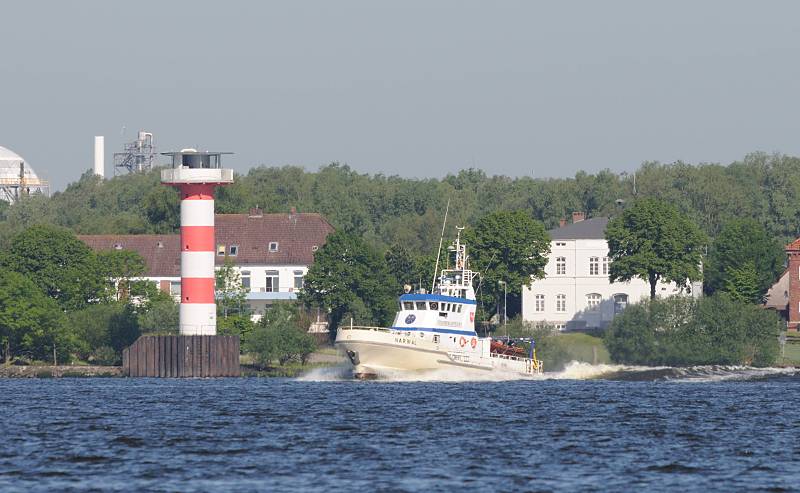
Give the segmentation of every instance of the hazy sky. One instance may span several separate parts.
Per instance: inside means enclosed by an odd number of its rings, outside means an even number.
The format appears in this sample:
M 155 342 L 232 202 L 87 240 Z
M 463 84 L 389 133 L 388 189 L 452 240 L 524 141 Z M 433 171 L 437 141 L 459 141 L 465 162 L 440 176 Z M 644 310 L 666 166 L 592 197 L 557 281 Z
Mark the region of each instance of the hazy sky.
M 227 162 L 240 172 L 254 165 L 298 164 L 312 170 L 332 161 L 345 162 L 358 171 L 433 178 L 476 165 L 489 173 L 540 177 L 571 176 L 578 170 L 632 170 L 645 160 L 728 163 L 756 150 L 799 154 L 800 2 L 670 1 L 503 2 L 431 1 L 208 2 L 140 1 L 3 1 L 0 6 L 0 144 L 19 153 L 58 190 L 92 166 L 93 135 L 105 135 L 107 174 L 113 174 L 110 156 L 141 129 L 154 132 L 159 152 L 187 147 L 236 152 Z

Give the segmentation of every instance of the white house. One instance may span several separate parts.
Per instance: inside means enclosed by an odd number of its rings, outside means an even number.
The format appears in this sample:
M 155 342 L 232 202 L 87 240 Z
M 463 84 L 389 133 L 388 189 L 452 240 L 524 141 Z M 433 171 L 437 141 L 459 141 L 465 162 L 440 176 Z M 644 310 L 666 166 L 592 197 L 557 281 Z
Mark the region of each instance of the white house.
M 334 229 L 319 213 L 284 213 L 264 214 L 258 209 L 252 209 L 249 214 L 216 214 L 215 220 L 216 264 L 218 269 L 228 259 L 239 272 L 243 286 L 247 291 L 247 301 L 255 318 L 260 318 L 266 306 L 280 300 L 294 300 L 303 284 L 303 278 L 314 259 L 314 252 L 325 243 L 327 235 Z M 144 278 L 155 282 L 162 291 L 170 292 L 176 299 L 180 300 L 180 235 L 84 235 L 78 237 L 95 251 L 115 249 L 135 250 L 144 258 L 147 269 Z
M 650 286 L 645 280 L 636 279 L 626 282 L 609 282 L 609 251 L 604 232 L 609 218 L 601 217 L 585 219 L 583 213 L 574 213 L 572 223 L 550 231 L 551 249 L 545 269 L 545 279 L 536 280 L 522 289 L 522 316 L 525 321 L 551 324 L 560 330 L 578 330 L 606 328 L 615 316 L 628 305 L 650 297 Z M 663 297 L 686 292 L 674 283 L 659 283 L 657 287 L 657 296 Z M 702 287 L 699 283 L 692 286 L 691 291 L 700 294 Z

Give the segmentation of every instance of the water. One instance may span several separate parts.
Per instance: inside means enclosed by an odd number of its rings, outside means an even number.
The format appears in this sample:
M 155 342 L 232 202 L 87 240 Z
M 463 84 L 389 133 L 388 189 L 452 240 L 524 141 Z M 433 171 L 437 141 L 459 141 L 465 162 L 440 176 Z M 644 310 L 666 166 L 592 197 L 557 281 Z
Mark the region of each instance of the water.
M 318 371 L 302 379 L 234 379 L 190 380 L 120 379 L 0 380 L 0 491 L 539 491 L 790 491 L 800 489 L 800 377 L 790 371 L 731 368 L 705 368 L 689 370 L 598 367 L 577 364 L 550 379 L 465 382 L 452 375 L 439 375 L 426 381 L 357 382 L 341 379 L 341 370 Z

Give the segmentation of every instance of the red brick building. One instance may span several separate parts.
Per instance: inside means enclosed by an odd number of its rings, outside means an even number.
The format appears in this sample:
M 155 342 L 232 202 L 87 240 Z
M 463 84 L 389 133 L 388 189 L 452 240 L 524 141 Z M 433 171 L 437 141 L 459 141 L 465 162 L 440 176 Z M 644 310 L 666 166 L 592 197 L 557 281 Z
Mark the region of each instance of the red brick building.
M 787 268 L 776 283 L 768 290 L 764 307 L 777 310 L 787 322 L 787 331 L 798 331 L 800 326 L 800 237 L 785 247 L 788 259 Z

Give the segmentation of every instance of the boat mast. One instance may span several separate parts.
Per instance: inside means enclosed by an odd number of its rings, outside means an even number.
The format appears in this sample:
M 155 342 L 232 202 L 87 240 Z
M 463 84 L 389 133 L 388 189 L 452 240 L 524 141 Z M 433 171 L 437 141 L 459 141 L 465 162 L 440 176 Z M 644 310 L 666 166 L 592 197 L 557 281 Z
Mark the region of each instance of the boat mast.
M 430 292 L 433 293 L 435 288 L 435 282 L 438 270 L 440 254 L 442 246 L 443 238 L 446 226 L 447 216 L 449 211 L 449 207 L 450 199 L 448 199 L 443 224 L 440 240 L 439 246 L 437 251 L 437 255 L 434 272 L 433 273 L 432 287 Z

